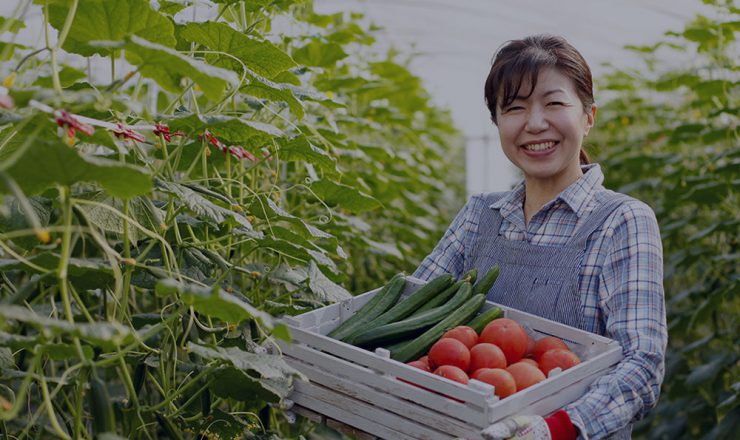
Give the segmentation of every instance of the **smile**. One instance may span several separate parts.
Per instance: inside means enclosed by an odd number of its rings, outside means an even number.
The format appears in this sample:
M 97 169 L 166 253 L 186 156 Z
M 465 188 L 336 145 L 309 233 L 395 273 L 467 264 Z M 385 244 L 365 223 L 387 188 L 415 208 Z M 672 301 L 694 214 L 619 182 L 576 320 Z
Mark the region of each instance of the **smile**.
M 523 148 L 529 151 L 538 152 L 549 150 L 555 146 L 557 142 L 553 141 L 547 141 L 549 142 L 544 142 L 528 144 L 523 146 Z

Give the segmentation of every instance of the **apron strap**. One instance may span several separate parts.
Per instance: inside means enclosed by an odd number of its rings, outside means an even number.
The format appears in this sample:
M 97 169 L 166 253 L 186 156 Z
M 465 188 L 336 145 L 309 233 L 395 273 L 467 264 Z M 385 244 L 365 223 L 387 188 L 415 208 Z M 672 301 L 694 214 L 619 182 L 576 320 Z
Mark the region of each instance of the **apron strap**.
M 598 229 L 603 226 L 603 224 L 610 215 L 624 203 L 631 199 L 630 197 L 619 193 L 614 193 L 592 212 L 589 215 L 585 222 L 579 227 L 571 238 L 570 243 L 580 249 L 584 249 L 590 236 Z
M 499 236 L 500 227 L 503 219 L 498 210 L 490 209 L 490 205 L 498 201 L 504 197 L 509 193 L 507 192 L 491 192 L 483 195 L 485 202 L 483 208 L 483 212 L 480 217 L 482 221 L 484 217 L 492 218 L 492 232 Z

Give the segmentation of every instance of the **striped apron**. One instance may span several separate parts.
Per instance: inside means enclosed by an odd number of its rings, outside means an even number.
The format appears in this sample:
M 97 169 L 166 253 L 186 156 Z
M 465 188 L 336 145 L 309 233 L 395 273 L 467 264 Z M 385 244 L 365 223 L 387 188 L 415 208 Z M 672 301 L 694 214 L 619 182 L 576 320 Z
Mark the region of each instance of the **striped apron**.
M 502 218 L 498 211 L 488 206 L 502 197 L 506 193 L 491 193 L 486 195 L 486 201 L 480 219 L 477 239 L 469 246 L 470 252 L 466 251 L 464 273 L 476 267 L 479 274 L 484 274 L 497 263 L 501 273 L 487 295 L 487 300 L 591 332 L 597 331 L 584 321 L 582 301 L 579 289 L 579 277 L 589 236 L 603 225 L 606 219 L 628 198 L 621 194 L 615 193 L 592 212 L 565 245 L 559 246 L 534 245 L 524 241 L 507 240 L 499 234 Z M 630 439 L 631 425 L 611 435 L 612 439 Z

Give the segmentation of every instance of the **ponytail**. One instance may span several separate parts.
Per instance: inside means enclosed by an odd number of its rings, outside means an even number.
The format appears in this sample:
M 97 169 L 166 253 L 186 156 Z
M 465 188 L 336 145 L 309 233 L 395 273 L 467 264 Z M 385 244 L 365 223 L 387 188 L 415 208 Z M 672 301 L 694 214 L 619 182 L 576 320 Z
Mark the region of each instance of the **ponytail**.
M 580 151 L 579 160 L 581 165 L 586 165 L 591 163 L 591 161 L 588 155 L 584 149 L 582 148 Z

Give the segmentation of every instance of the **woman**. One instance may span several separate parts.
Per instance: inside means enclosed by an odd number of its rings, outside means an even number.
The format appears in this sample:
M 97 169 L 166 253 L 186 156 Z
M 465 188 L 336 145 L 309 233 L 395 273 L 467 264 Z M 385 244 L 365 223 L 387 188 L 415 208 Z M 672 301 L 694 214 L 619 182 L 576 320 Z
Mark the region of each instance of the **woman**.
M 596 113 L 590 69 L 580 53 L 561 37 L 539 35 L 508 42 L 498 51 L 485 84 L 485 99 L 493 121 L 498 127 L 502 148 L 508 159 L 521 170 L 524 180 L 508 192 L 475 195 L 468 201 L 431 254 L 426 257 L 414 275 L 425 280 L 446 272 L 459 276 L 474 267 L 482 274 L 496 263 L 501 267 L 500 276 L 486 298 L 492 301 L 614 339 L 622 345 L 624 358 L 613 371 L 596 380 L 582 397 L 546 419 L 539 417 L 517 417 L 484 430 L 485 438 L 590 438 L 630 438 L 631 425 L 656 404 L 664 372 L 664 356 L 667 338 L 662 277 L 662 247 L 654 212 L 640 201 L 603 188 L 603 174 L 598 164 L 590 164 L 581 144 L 594 123 Z

